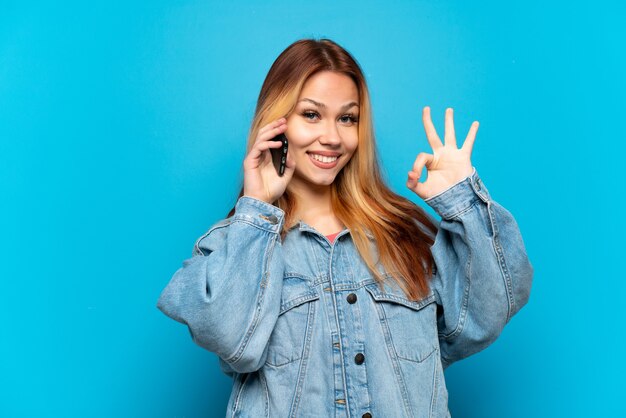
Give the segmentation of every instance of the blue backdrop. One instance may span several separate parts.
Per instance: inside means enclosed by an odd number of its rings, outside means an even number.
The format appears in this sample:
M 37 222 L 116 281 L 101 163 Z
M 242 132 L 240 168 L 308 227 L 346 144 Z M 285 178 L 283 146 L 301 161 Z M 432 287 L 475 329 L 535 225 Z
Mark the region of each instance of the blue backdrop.
M 481 122 L 471 159 L 495 200 L 515 214 L 536 272 L 530 302 L 511 322 L 494 345 L 446 370 L 452 417 L 569 417 L 614 416 L 626 413 L 620 386 L 626 369 L 623 358 L 623 242 L 626 232 L 622 208 L 623 181 L 617 174 L 625 152 L 623 126 L 625 84 L 624 15 L 617 2 L 467 1 L 342 2 L 144 1 L 95 1 L 85 2 L 2 2 L 0 9 L 0 275 L 0 417 L 223 417 L 231 383 L 219 370 L 217 357 L 194 344 L 186 328 L 157 311 L 156 299 L 173 274 L 191 254 L 194 241 L 233 206 L 241 179 L 246 137 L 261 83 L 278 53 L 301 37 L 330 37 L 348 49 L 362 65 L 371 89 L 378 144 L 388 181 L 396 191 L 434 212 L 405 186 L 406 175 L 419 151 L 431 152 L 421 124 L 421 108 L 431 106 L 436 127 L 442 134 L 445 107 L 454 107 L 457 139 L 461 145 L 473 120 Z

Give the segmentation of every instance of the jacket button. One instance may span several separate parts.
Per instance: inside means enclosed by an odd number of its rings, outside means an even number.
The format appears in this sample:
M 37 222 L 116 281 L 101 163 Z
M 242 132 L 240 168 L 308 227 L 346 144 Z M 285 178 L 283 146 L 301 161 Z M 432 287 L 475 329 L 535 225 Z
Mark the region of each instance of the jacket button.
M 357 298 L 356 294 L 352 293 L 351 293 L 347 296 L 347 300 L 350 304 L 354 304 L 357 300 Z
M 363 413 L 362 418 L 372 418 L 372 417 L 371 413 L 368 412 L 364 414 Z
M 354 359 L 356 364 L 359 365 L 363 363 L 365 358 L 363 354 L 361 353 L 357 353 Z

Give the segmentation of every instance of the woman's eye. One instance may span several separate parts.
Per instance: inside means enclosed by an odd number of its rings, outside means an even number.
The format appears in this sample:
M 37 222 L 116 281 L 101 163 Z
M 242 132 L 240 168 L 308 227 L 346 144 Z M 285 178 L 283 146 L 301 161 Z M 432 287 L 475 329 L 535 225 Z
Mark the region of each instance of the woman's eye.
M 355 116 L 351 114 L 347 115 L 341 116 L 342 122 L 347 123 L 356 123 L 358 122 L 358 118 Z
M 353 124 L 358 122 L 358 117 L 352 114 L 348 114 L 340 117 L 339 119 L 340 123 Z M 320 117 L 319 113 L 314 111 L 304 111 L 303 113 L 302 111 L 302 116 L 306 119 L 313 120 L 317 117 L 318 118 Z
M 311 116 L 320 116 L 317 113 L 317 112 L 306 111 L 301 114 L 306 118 L 312 120 L 310 117 Z

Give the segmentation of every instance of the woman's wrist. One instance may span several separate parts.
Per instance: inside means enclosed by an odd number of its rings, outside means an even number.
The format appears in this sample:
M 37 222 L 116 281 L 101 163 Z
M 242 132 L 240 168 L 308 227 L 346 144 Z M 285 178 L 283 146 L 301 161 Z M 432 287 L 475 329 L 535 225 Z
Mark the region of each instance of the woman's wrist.
M 257 200 L 263 201 L 263 202 L 271 204 L 273 202 L 267 202 L 269 201 L 265 198 L 260 197 L 252 194 L 246 194 L 245 192 L 242 196 L 253 198 Z

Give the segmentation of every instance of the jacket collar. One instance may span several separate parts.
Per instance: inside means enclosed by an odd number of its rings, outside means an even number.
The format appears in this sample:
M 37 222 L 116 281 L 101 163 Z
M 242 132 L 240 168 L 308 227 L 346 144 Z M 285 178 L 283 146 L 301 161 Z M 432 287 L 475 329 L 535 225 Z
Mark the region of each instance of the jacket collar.
M 323 235 L 319 231 L 314 228 L 303 221 L 300 220 L 289 229 L 292 229 L 298 227 L 299 231 L 305 231 L 313 233 L 319 235 Z M 337 235 L 335 239 L 339 238 L 341 236 L 350 232 L 349 228 L 345 228 L 340 231 Z M 366 230 L 366 234 L 370 239 L 374 239 L 373 235 L 370 231 Z

